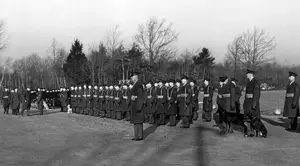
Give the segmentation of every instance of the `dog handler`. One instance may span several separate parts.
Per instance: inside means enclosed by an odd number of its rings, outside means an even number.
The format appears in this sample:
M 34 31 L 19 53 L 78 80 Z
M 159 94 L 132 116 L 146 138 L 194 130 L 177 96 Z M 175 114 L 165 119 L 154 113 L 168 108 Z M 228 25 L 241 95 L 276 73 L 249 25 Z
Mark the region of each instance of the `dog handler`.
M 260 102 L 259 104 L 260 96 L 260 84 L 258 80 L 254 77 L 255 71 L 253 70 L 247 69 L 247 73 L 246 74 L 248 81 L 246 88 L 245 98 L 243 106 L 244 110 L 244 122 L 246 123 L 247 129 L 247 130 L 244 136 L 248 137 L 249 136 L 254 136 L 254 133 L 252 128 L 250 124 L 251 123 L 251 119 L 256 117 L 256 118 L 260 119 Z

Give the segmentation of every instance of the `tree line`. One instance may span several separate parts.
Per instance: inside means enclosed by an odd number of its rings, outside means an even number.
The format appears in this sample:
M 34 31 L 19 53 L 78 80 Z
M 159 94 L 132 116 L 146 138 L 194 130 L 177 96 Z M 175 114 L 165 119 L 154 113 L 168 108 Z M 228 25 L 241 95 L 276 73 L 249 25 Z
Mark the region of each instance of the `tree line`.
M 206 77 L 210 77 L 214 84 L 218 81 L 217 77 L 223 75 L 236 77 L 241 85 L 245 85 L 246 82 L 245 73 L 246 68 L 251 68 L 258 71 L 257 77 L 264 83 L 281 88 L 287 84 L 288 70 L 300 71 L 300 66 L 291 67 L 278 64 L 274 58 L 272 58 L 271 53 L 276 47 L 275 37 L 269 36 L 265 30 L 257 28 L 251 29 L 238 35 L 232 42 L 228 44 L 228 51 L 225 55 L 222 63 L 216 63 L 215 58 L 207 47 L 191 50 L 186 50 L 178 55 L 178 49 L 175 45 L 180 34 L 173 30 L 172 24 L 163 19 L 151 18 L 145 23 L 139 25 L 136 33 L 133 37 L 134 41 L 129 48 L 125 48 L 121 39 L 121 33 L 118 26 L 108 32 L 106 36 L 97 46 L 91 47 L 87 53 L 82 52 L 84 46 L 79 39 L 75 39 L 70 49 L 66 50 L 58 44 L 58 41 L 54 38 L 48 50 L 48 56 L 41 56 L 34 53 L 15 60 L 2 57 L 0 85 L 4 86 L 24 88 L 29 87 L 35 88 L 42 87 L 51 89 L 58 88 L 62 86 L 81 85 L 85 83 L 92 85 L 117 84 L 121 81 L 128 80 L 132 71 L 140 71 L 142 81 L 153 80 L 158 78 L 169 79 L 178 79 L 183 74 L 192 78 L 200 83 Z M 0 22 L 0 52 L 5 49 L 7 45 L 7 41 L 4 33 L 3 22 Z

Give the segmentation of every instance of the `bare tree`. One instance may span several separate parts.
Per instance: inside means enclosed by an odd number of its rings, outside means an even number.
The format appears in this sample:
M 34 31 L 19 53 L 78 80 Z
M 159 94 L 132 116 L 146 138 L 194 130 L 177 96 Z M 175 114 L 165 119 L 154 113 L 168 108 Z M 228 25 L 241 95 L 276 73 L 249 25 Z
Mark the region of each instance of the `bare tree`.
M 179 34 L 172 30 L 172 22 L 168 25 L 166 25 L 166 20 L 164 19 L 160 20 L 160 21 L 155 18 L 150 18 L 146 24 L 144 25 L 142 24 L 138 26 L 138 33 L 133 37 L 136 41 L 143 49 L 147 58 L 149 59 L 150 63 L 150 65 L 152 65 L 159 59 L 162 52 L 168 52 L 169 46 L 177 40 Z
M 123 40 L 120 39 L 121 35 L 121 33 L 118 28 L 119 28 L 118 24 L 114 29 L 110 30 L 108 30 L 106 37 L 105 35 L 104 43 L 109 54 L 113 57 L 115 53 L 115 51 L 121 44 L 122 46 Z
M 8 40 L 5 34 L 4 27 L 4 23 L 1 19 L 0 22 L 0 52 L 6 48 L 8 43 Z
M 5 58 L 4 63 L 0 66 L 2 66 L 2 74 L 0 84 L 0 88 L 2 87 L 5 76 L 5 74 L 9 73 L 7 74 L 13 73 L 12 64 L 12 59 L 10 57 L 6 57 L 8 58 Z
M 234 69 L 233 68 L 234 72 L 233 70 L 234 75 L 236 75 L 236 72 L 238 68 L 238 66 L 241 62 L 241 54 L 242 50 L 241 46 L 242 42 L 242 38 L 243 37 L 239 36 L 237 37 L 236 37 L 232 43 L 228 45 L 228 53 L 227 51 L 225 62 L 228 64 L 232 64 Z
M 234 48 L 231 50 L 234 54 L 238 52 L 239 55 L 235 55 L 239 60 L 245 67 L 250 68 L 256 69 L 260 66 L 264 64 L 273 60 L 275 58 L 272 58 L 268 57 L 268 53 L 269 53 L 276 48 L 275 37 L 270 37 L 263 29 L 259 29 L 255 27 L 252 31 L 248 30 L 247 32 L 243 32 L 242 34 L 237 37 L 233 43 L 233 46 L 229 46 L 229 48 Z

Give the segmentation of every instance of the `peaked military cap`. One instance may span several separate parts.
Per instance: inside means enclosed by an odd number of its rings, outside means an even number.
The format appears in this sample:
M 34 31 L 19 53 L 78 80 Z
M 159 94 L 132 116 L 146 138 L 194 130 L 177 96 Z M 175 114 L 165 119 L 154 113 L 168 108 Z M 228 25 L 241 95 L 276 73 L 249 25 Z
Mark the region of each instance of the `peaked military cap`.
M 220 78 L 219 76 L 219 81 L 221 82 L 225 82 L 225 80 L 229 77 L 225 76 L 221 76 Z
M 291 71 L 289 72 L 289 76 L 292 76 L 297 77 L 297 74 Z
M 251 74 L 255 74 L 255 71 L 251 69 L 248 68 L 246 74 L 251 73 Z
M 170 79 L 169 82 L 175 83 L 175 80 L 174 79 Z
M 136 75 L 137 76 L 141 73 L 137 71 L 133 71 L 131 74 L 131 78 L 132 77 Z
M 235 77 L 231 77 L 231 81 L 238 81 Z

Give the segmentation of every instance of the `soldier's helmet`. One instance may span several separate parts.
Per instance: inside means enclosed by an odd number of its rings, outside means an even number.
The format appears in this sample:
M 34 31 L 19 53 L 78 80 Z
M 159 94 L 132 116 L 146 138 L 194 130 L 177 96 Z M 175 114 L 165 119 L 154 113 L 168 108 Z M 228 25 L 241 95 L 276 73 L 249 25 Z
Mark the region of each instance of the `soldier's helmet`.
M 74 86 L 71 86 L 71 90 L 74 90 Z
M 77 88 L 80 90 L 83 88 L 80 86 Z
M 14 89 L 11 89 L 11 92 L 14 93 Z
M 113 86 L 112 85 L 108 88 L 113 89 Z
M 123 84 L 123 89 L 127 89 L 128 85 L 127 87 L 127 84 Z
M 87 86 L 86 83 L 85 85 L 84 83 L 83 88 L 85 88 L 86 90 Z
M 87 87 L 90 89 L 93 87 L 90 85 Z
M 94 89 L 98 89 L 98 86 L 96 85 L 95 84 Z
M 5 91 L 8 91 L 9 90 L 6 86 L 5 89 Z
M 41 89 L 39 88 L 36 90 L 41 91 Z
M 73 88 L 76 90 L 79 88 L 76 86 Z
M 49 93 L 49 90 L 45 91 L 48 93 Z
M 27 87 L 26 90 L 29 91 L 32 89 L 29 87 Z

